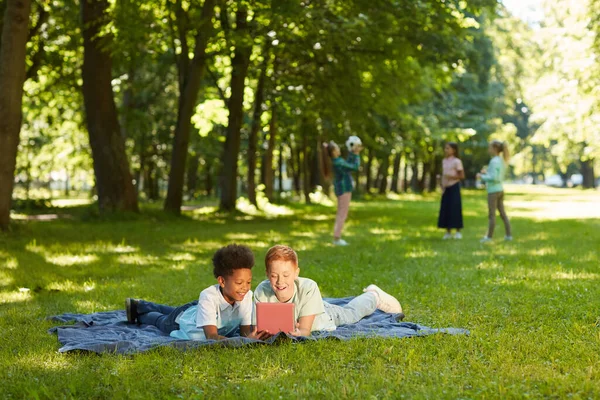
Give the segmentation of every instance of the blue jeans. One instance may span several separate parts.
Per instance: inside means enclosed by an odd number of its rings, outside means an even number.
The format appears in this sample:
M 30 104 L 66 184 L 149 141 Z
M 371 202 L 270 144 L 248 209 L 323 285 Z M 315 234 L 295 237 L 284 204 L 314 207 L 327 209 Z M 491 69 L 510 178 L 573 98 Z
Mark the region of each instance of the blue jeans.
M 142 324 L 153 325 L 163 332 L 169 334 L 173 331 L 179 329 L 179 325 L 176 321 L 178 316 L 190 307 L 197 305 L 198 301 L 196 300 L 176 308 L 170 306 L 139 300 L 137 306 L 138 321 Z

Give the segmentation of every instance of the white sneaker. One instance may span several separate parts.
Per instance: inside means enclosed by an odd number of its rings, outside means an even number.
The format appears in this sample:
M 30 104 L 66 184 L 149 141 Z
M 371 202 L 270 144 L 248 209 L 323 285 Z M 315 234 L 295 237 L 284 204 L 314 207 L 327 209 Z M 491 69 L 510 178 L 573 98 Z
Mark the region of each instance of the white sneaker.
M 344 239 L 339 238 L 341 239 L 334 240 L 333 243 L 336 246 L 347 246 L 350 244 L 344 240 Z
M 511 236 L 505 236 L 504 239 L 506 241 L 512 241 L 513 239 L 513 237 Z
M 480 243 L 484 243 L 491 242 L 492 240 L 492 239 L 486 236 L 484 236 L 480 241 Z
M 452 237 L 451 233 L 447 232 L 443 237 L 443 240 L 451 239 Z
M 462 234 L 460 232 L 456 232 L 454 236 L 454 239 L 462 239 Z
M 402 308 L 399 302 L 396 298 L 382 290 L 377 285 L 371 284 L 364 289 L 363 292 L 373 292 L 377 294 L 378 300 L 377 308 L 387 313 L 402 313 Z

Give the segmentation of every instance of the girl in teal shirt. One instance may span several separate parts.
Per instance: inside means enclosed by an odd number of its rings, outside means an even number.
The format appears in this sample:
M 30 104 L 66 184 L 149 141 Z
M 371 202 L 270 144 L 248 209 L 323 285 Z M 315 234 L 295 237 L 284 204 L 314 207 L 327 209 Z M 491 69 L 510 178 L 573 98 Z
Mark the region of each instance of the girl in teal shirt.
M 510 223 L 504 207 L 504 193 L 503 182 L 505 178 L 506 167 L 509 157 L 509 152 L 506 143 L 495 140 L 489 143 L 489 152 L 492 157 L 487 169 L 482 169 L 481 173 L 477 174 L 477 178 L 481 179 L 486 185 L 488 196 L 488 230 L 486 235 L 481 241 L 482 243 L 491 241 L 492 239 L 495 227 L 495 219 L 496 209 L 498 210 L 505 226 L 505 240 L 512 240 L 511 229 Z
M 334 237 L 333 244 L 339 246 L 346 246 L 349 244 L 341 237 L 345 222 L 347 218 L 353 189 L 353 185 L 352 172 L 358 171 L 360 164 L 360 159 L 359 154 L 362 149 L 362 145 L 355 145 L 349 153 L 348 157 L 345 161 L 341 156 L 341 152 L 339 146 L 333 142 L 323 144 L 324 148 L 323 155 L 323 171 L 326 178 L 330 178 L 333 169 L 333 177 L 334 191 L 337 198 L 337 205 L 336 219 L 334 227 Z

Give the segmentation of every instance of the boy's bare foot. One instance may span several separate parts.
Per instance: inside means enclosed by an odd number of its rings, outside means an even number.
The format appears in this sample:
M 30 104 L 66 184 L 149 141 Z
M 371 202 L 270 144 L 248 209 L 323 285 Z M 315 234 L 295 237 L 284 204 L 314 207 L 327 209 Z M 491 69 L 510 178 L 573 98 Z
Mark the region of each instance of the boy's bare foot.
M 363 290 L 365 292 L 372 292 L 376 293 L 378 297 L 378 301 L 377 308 L 387 313 L 402 313 L 402 308 L 399 302 L 396 298 L 382 290 L 377 286 L 372 284 Z

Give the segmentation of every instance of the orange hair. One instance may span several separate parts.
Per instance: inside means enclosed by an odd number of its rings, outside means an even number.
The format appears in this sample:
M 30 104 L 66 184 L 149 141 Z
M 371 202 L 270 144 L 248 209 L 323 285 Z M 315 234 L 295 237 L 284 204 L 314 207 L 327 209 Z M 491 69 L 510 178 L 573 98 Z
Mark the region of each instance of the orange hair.
M 288 261 L 293 263 L 298 268 L 298 258 L 296 253 L 291 247 L 284 245 L 275 245 L 269 249 L 265 257 L 265 265 L 267 270 L 269 270 L 270 266 L 273 261 Z

